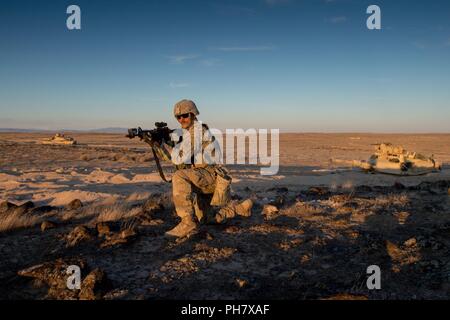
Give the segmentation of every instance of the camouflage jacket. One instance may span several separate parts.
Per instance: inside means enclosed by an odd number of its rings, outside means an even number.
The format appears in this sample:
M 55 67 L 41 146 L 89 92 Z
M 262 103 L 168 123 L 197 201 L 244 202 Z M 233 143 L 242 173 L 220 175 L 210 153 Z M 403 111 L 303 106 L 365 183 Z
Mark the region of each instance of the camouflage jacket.
M 191 168 L 192 167 L 199 168 L 213 167 L 217 164 L 214 157 L 220 151 L 219 146 L 216 142 L 214 137 L 211 133 L 208 126 L 198 121 L 194 121 L 194 125 L 188 130 L 182 130 L 183 132 L 177 142 L 173 141 L 165 141 L 160 145 L 155 143 L 154 148 L 159 158 L 165 161 L 172 161 L 177 169 Z M 189 144 L 190 141 L 191 158 L 184 161 L 189 163 L 180 163 L 176 161 L 173 161 L 172 156 L 173 152 L 178 152 L 178 157 L 183 158 L 183 150 L 174 149 L 178 144 L 185 143 Z M 195 153 L 196 134 L 201 133 L 201 139 L 197 139 L 197 143 L 202 144 L 197 147 L 197 153 Z

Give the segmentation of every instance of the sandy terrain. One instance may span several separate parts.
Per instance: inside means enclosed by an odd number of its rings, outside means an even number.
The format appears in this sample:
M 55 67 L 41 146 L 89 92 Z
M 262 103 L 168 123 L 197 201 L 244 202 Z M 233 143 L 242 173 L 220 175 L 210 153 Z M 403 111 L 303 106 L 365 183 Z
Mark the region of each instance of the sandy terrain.
M 234 180 L 233 195 L 235 199 L 254 198 L 255 204 L 252 217 L 234 219 L 221 226 L 202 226 L 200 234 L 176 241 L 164 238 L 163 233 L 177 223 L 171 202 L 170 185 L 161 181 L 146 144 L 114 134 L 70 134 L 80 143 L 76 146 L 45 146 L 34 143 L 49 134 L 0 133 L 0 202 L 7 201 L 19 207 L 3 205 L 0 209 L 0 299 L 95 298 L 116 299 L 191 298 L 195 299 L 236 298 L 314 299 L 321 298 L 379 298 L 383 299 L 450 298 L 450 236 L 450 135 L 310 134 L 282 134 L 280 138 L 280 171 L 274 176 L 260 176 L 258 166 L 244 165 L 229 166 Z M 403 177 L 364 173 L 358 169 L 332 164 L 329 159 L 367 159 L 373 151 L 373 143 L 390 142 L 434 157 L 444 165 L 441 172 L 415 177 Z M 83 277 L 107 284 L 89 293 L 72 292 L 61 286 L 62 277 L 56 270 L 72 261 L 83 266 Z M 382 271 L 382 290 L 368 290 L 365 284 L 367 265 L 378 264 Z M 270 203 L 278 209 L 270 212 L 262 209 Z M 48 262 L 35 270 L 20 270 Z M 92 270 L 101 270 L 101 276 L 94 272 L 85 277 Z M 171 164 L 163 166 L 170 174 Z

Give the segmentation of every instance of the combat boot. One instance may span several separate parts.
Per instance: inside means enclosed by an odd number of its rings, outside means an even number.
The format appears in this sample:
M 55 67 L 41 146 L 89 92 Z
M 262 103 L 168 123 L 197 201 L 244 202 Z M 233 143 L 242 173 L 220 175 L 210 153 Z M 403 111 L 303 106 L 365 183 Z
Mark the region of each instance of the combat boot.
M 183 217 L 181 222 L 176 226 L 172 229 L 166 232 L 165 233 L 166 236 L 178 237 L 179 238 L 184 237 L 190 234 L 197 229 L 197 224 L 193 219 L 193 217 L 189 216 L 185 216 L 187 217 Z
M 242 216 L 247 217 L 251 216 L 251 210 L 253 205 L 253 201 L 250 199 L 248 199 L 244 201 L 237 205 L 236 204 L 235 210 L 238 215 Z
M 247 217 L 251 216 L 251 209 L 253 205 L 253 201 L 250 199 L 248 199 L 244 201 L 237 205 L 233 203 L 221 208 L 217 214 L 215 215 L 214 220 L 215 222 L 220 224 L 224 223 L 228 220 L 233 218 L 237 215 L 245 217 Z

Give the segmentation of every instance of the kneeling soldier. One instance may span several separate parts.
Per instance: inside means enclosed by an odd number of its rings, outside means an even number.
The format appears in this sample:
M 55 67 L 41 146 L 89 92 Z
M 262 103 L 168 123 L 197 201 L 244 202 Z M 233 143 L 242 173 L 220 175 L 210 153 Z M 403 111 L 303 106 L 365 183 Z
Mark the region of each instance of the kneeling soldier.
M 251 216 L 252 200 L 248 199 L 240 203 L 230 200 L 230 188 L 231 178 L 225 168 L 221 165 L 212 161 L 211 157 L 204 159 L 204 151 L 214 140 L 206 124 L 202 124 L 197 119 L 199 112 L 194 102 L 190 100 L 182 100 L 174 105 L 174 115 L 184 130 L 179 142 L 190 143 L 191 156 L 188 163 L 176 164 L 176 170 L 172 178 L 173 199 L 177 215 L 181 218 L 181 222 L 172 229 L 166 232 L 167 236 L 183 237 L 195 231 L 199 223 L 223 223 L 227 220 L 238 215 L 246 217 Z M 156 145 L 155 148 L 159 156 L 165 160 L 171 160 L 175 145 L 170 141 L 165 141 L 160 145 Z M 195 146 L 196 140 L 200 142 Z M 212 207 L 217 205 L 218 209 Z M 196 134 L 202 137 L 195 137 Z

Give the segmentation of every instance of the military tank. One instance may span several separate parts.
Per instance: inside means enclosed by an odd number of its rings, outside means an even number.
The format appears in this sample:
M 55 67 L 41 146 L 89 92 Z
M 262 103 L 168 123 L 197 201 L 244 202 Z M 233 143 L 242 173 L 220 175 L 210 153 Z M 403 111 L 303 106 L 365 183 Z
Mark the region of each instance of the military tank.
M 429 157 L 418 153 L 405 150 L 402 146 L 394 146 L 390 143 L 375 144 L 375 153 L 371 155 L 367 161 L 355 160 L 350 161 L 335 159 L 332 162 L 349 164 L 354 167 L 358 167 L 368 172 L 377 172 L 381 173 L 406 176 L 428 174 L 426 173 L 441 171 L 441 164 L 434 159 L 433 156 Z
M 76 140 L 75 140 L 71 137 L 65 137 L 64 134 L 60 133 L 56 133 L 52 138 L 46 138 L 40 141 L 41 144 L 60 145 L 73 145 L 77 144 Z

